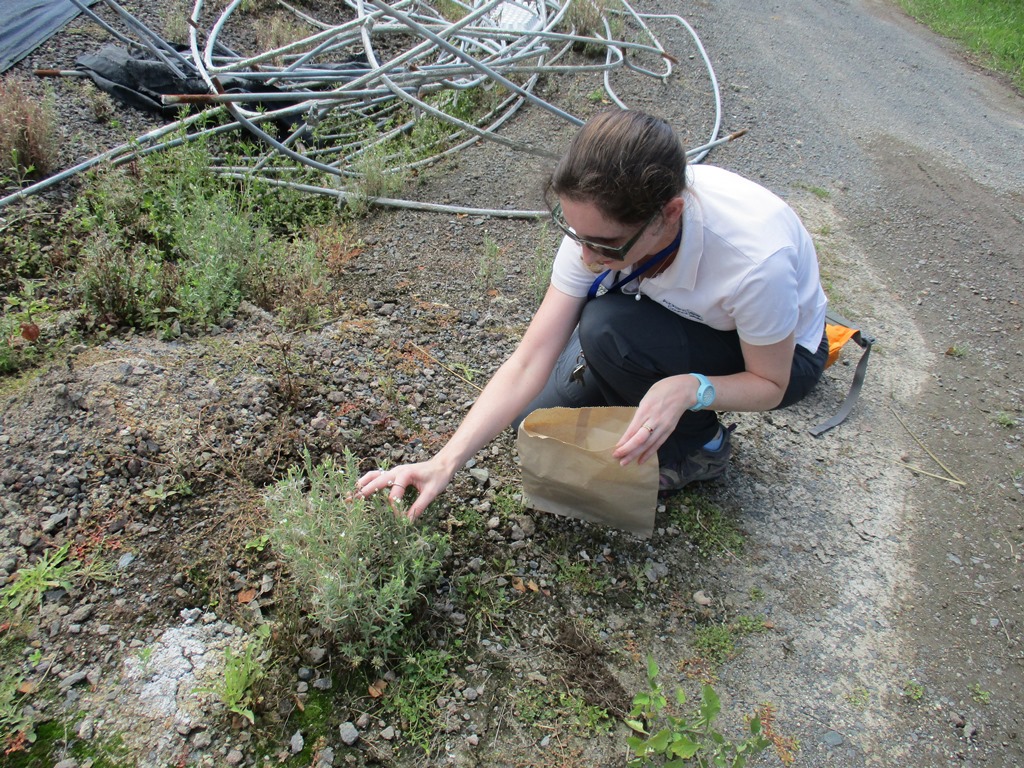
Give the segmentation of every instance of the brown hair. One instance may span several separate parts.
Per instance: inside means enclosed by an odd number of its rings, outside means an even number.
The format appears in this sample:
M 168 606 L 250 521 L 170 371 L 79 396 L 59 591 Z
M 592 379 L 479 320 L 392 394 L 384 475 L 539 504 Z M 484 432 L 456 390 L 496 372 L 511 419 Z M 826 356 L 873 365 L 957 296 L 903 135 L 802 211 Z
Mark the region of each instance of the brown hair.
M 623 224 L 638 224 L 650 219 L 670 200 L 682 193 L 686 185 L 686 154 L 673 128 L 661 119 L 633 110 L 609 110 L 594 116 L 579 131 L 551 174 L 544 192 L 578 201 L 593 202 L 604 214 Z

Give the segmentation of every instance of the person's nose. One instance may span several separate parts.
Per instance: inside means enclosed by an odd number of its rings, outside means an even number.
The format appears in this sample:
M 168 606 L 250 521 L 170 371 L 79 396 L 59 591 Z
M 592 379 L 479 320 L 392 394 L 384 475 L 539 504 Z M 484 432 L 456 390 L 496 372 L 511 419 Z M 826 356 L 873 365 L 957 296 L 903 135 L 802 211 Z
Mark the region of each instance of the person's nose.
M 599 264 L 603 265 L 606 259 L 603 255 L 595 251 L 587 244 L 582 244 L 582 258 L 586 266 L 590 267 Z

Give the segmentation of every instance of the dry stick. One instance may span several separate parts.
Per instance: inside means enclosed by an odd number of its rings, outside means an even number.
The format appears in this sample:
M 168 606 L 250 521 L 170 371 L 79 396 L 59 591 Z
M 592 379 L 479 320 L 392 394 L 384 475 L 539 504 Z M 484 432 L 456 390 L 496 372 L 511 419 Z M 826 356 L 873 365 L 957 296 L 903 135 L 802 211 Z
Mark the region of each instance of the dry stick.
M 946 472 L 949 477 L 943 478 L 951 482 L 954 482 L 962 486 L 967 486 L 966 482 L 961 479 L 946 466 L 910 429 L 906 423 L 899 415 L 894 408 L 890 406 L 891 411 L 907 432 L 934 461 Z
M 892 460 L 892 462 L 913 472 L 949 482 L 961 486 L 966 486 L 965 482 L 955 478 L 937 474 L 899 460 Z

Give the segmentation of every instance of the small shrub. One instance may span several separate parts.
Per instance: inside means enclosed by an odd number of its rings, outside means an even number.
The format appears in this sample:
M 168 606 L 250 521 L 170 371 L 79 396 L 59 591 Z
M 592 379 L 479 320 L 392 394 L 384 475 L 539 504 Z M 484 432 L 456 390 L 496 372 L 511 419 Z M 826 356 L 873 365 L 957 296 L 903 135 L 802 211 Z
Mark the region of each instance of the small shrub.
M 58 137 L 53 95 L 49 93 L 42 101 L 30 94 L 23 81 L 16 77 L 0 78 L 0 173 L 7 174 L 19 181 L 27 177 L 41 177 L 46 175 L 58 164 Z
M 274 548 L 288 564 L 300 594 L 309 595 L 311 618 L 333 634 L 340 651 L 355 665 L 377 657 L 379 664 L 402 649 L 403 635 L 427 585 L 438 575 L 446 547 L 442 536 L 416 526 L 394 512 L 380 495 L 365 500 L 353 495 L 358 472 L 354 457 L 346 452 L 344 466 L 338 466 L 329 456 L 315 468 L 308 453 L 303 467 L 295 467 L 267 493 L 266 504 L 273 520 L 269 535 Z
M 82 251 L 82 262 L 76 277 L 85 308 L 103 322 L 142 328 L 153 328 L 162 308 L 172 305 L 175 288 L 173 281 L 177 273 L 165 269 L 161 257 L 155 248 L 142 242 L 129 245 L 119 238 L 113 239 L 101 232 L 87 242 Z

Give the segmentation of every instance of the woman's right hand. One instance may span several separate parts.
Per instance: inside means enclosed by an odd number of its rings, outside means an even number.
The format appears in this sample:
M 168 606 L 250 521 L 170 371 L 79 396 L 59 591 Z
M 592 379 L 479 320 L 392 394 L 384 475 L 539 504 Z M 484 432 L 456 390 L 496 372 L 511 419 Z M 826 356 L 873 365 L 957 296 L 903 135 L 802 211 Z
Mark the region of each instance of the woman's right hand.
M 387 491 L 388 502 L 397 514 L 403 514 L 411 521 L 417 520 L 434 499 L 445 489 L 455 473 L 448 470 L 438 458 L 434 457 L 428 461 L 411 464 L 400 465 L 388 470 L 373 469 L 360 477 L 356 484 L 356 494 L 365 499 L 380 491 Z M 402 501 L 409 486 L 416 488 L 418 493 L 412 505 L 403 509 Z

